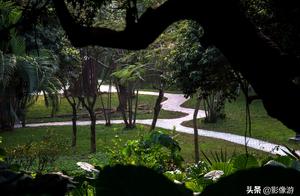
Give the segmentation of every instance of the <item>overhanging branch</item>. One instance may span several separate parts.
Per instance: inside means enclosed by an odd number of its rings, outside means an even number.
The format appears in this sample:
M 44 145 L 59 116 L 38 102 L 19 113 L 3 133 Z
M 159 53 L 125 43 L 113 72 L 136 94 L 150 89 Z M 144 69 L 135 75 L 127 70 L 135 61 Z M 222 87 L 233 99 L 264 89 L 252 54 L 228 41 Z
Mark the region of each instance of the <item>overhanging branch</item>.
M 63 27 L 67 34 L 69 39 L 73 45 L 77 47 L 81 47 L 89 45 L 100 45 L 104 47 L 120 48 L 131 49 L 144 49 L 156 39 L 168 26 L 174 22 L 185 18 L 185 16 L 180 14 L 182 12 L 178 6 L 178 0 L 168 1 L 156 9 L 148 8 L 144 14 L 139 18 L 138 23 L 136 23 L 127 28 L 122 31 L 117 31 L 106 28 L 96 27 L 85 27 L 75 22 L 74 18 L 72 17 L 63 0 L 53 0 L 54 5 L 58 16 Z

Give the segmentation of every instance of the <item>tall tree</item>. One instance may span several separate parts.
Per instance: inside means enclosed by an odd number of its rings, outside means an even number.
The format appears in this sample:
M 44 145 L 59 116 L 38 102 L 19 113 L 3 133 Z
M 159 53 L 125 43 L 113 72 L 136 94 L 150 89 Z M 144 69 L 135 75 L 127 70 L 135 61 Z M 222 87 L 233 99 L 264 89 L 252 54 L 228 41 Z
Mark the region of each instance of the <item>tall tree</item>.
M 93 153 L 97 152 L 96 151 L 96 120 L 95 105 L 97 97 L 98 92 L 97 89 L 97 80 L 98 82 L 97 73 L 97 66 L 95 62 L 90 58 L 90 48 L 86 48 L 81 51 L 81 55 L 83 59 L 82 67 L 81 84 L 81 93 L 82 93 L 79 97 L 80 100 L 83 105 L 86 109 L 88 111 L 91 123 L 90 128 L 90 151 Z
M 72 109 L 72 147 L 76 147 L 77 135 L 77 117 L 78 119 L 77 112 L 78 106 L 80 103 L 80 101 L 78 97 L 81 95 L 81 89 L 79 88 L 80 84 L 79 76 L 81 75 L 81 62 L 80 58 L 79 51 L 74 48 L 72 48 L 66 41 L 66 45 L 59 51 L 59 70 L 56 74 L 62 86 L 64 97 L 66 98 Z
M 143 80 L 143 71 L 144 65 L 129 65 L 119 70 L 114 72 L 112 75 L 116 80 L 117 86 L 117 90 L 121 107 L 121 110 L 123 118 L 126 128 L 134 128 L 136 124 L 136 118 L 138 106 L 139 86 L 140 81 Z M 126 90 L 125 92 L 121 92 L 120 87 L 120 86 Z M 125 93 L 123 95 L 123 99 L 120 99 L 121 95 L 121 93 Z M 126 102 L 126 106 L 125 108 L 125 104 Z

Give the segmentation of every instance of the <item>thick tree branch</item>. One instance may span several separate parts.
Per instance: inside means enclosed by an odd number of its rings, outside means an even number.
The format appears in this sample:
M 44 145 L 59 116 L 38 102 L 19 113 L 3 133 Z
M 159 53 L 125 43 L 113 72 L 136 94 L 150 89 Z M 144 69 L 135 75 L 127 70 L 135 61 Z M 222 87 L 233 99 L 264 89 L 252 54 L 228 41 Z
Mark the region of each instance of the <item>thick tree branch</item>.
M 135 49 L 141 49 L 145 48 L 155 40 L 168 26 L 174 22 L 184 18 L 184 16 L 180 14 L 178 6 L 178 0 L 167 1 L 167 2 L 156 9 L 149 8 L 139 19 L 137 23 L 130 25 L 130 28 L 126 28 L 122 31 L 117 31 L 106 28 L 97 27 L 85 27 L 75 22 L 67 8 L 63 0 L 53 0 L 56 10 L 58 16 L 60 20 L 63 27 L 67 34 L 69 39 L 73 45 L 77 47 L 81 47 L 89 45 L 100 45 L 106 47 L 118 48 Z

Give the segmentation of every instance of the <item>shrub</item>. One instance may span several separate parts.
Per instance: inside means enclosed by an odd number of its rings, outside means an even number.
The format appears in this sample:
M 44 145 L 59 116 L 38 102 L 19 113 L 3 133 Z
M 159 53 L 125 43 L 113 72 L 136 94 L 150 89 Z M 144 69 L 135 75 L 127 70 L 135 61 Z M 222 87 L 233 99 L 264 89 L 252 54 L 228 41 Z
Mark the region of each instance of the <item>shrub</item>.
M 113 147 L 107 148 L 107 152 L 109 159 L 110 165 L 123 164 L 140 165 L 148 167 L 153 169 L 161 173 L 165 171 L 180 168 L 183 158 L 179 155 L 180 149 L 178 142 L 168 135 L 161 132 L 156 131 L 139 138 L 141 139 L 127 141 L 123 147 L 121 144 L 121 140 L 117 135 L 113 141 L 114 144 Z
M 44 170 L 50 170 L 55 160 L 67 150 L 67 140 L 62 138 L 58 135 L 47 131 L 47 134 L 39 141 L 31 142 L 31 141 L 25 144 L 19 145 L 13 148 L 7 149 L 7 152 L 5 160 L 8 164 L 13 165 L 18 167 L 22 170 L 38 172 L 44 172 Z

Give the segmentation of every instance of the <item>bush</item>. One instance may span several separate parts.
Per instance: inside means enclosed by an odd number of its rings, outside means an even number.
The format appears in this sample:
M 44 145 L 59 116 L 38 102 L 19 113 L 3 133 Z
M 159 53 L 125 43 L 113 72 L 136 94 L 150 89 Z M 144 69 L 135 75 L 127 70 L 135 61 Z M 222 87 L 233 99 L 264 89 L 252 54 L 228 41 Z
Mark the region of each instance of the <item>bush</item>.
M 168 170 L 172 170 L 177 168 L 181 168 L 181 163 L 183 162 L 183 158 L 179 155 L 180 149 L 177 141 L 176 141 L 170 136 L 161 132 L 156 131 L 144 136 L 137 140 L 131 140 L 127 141 L 125 145 L 121 147 L 121 140 L 116 134 L 113 147 L 107 148 L 107 152 L 109 159 L 110 165 L 122 164 L 141 165 L 155 170 L 161 173 Z
M 54 161 L 58 159 L 58 157 L 62 155 L 67 149 L 67 140 L 63 139 L 58 135 L 57 135 L 52 132 L 48 132 L 40 141 L 36 142 L 29 142 L 25 144 L 19 145 L 13 148 L 7 149 L 7 152 L 5 160 L 8 164 L 13 165 L 19 167 L 19 169 L 27 171 L 42 172 L 53 169 L 51 168 Z

